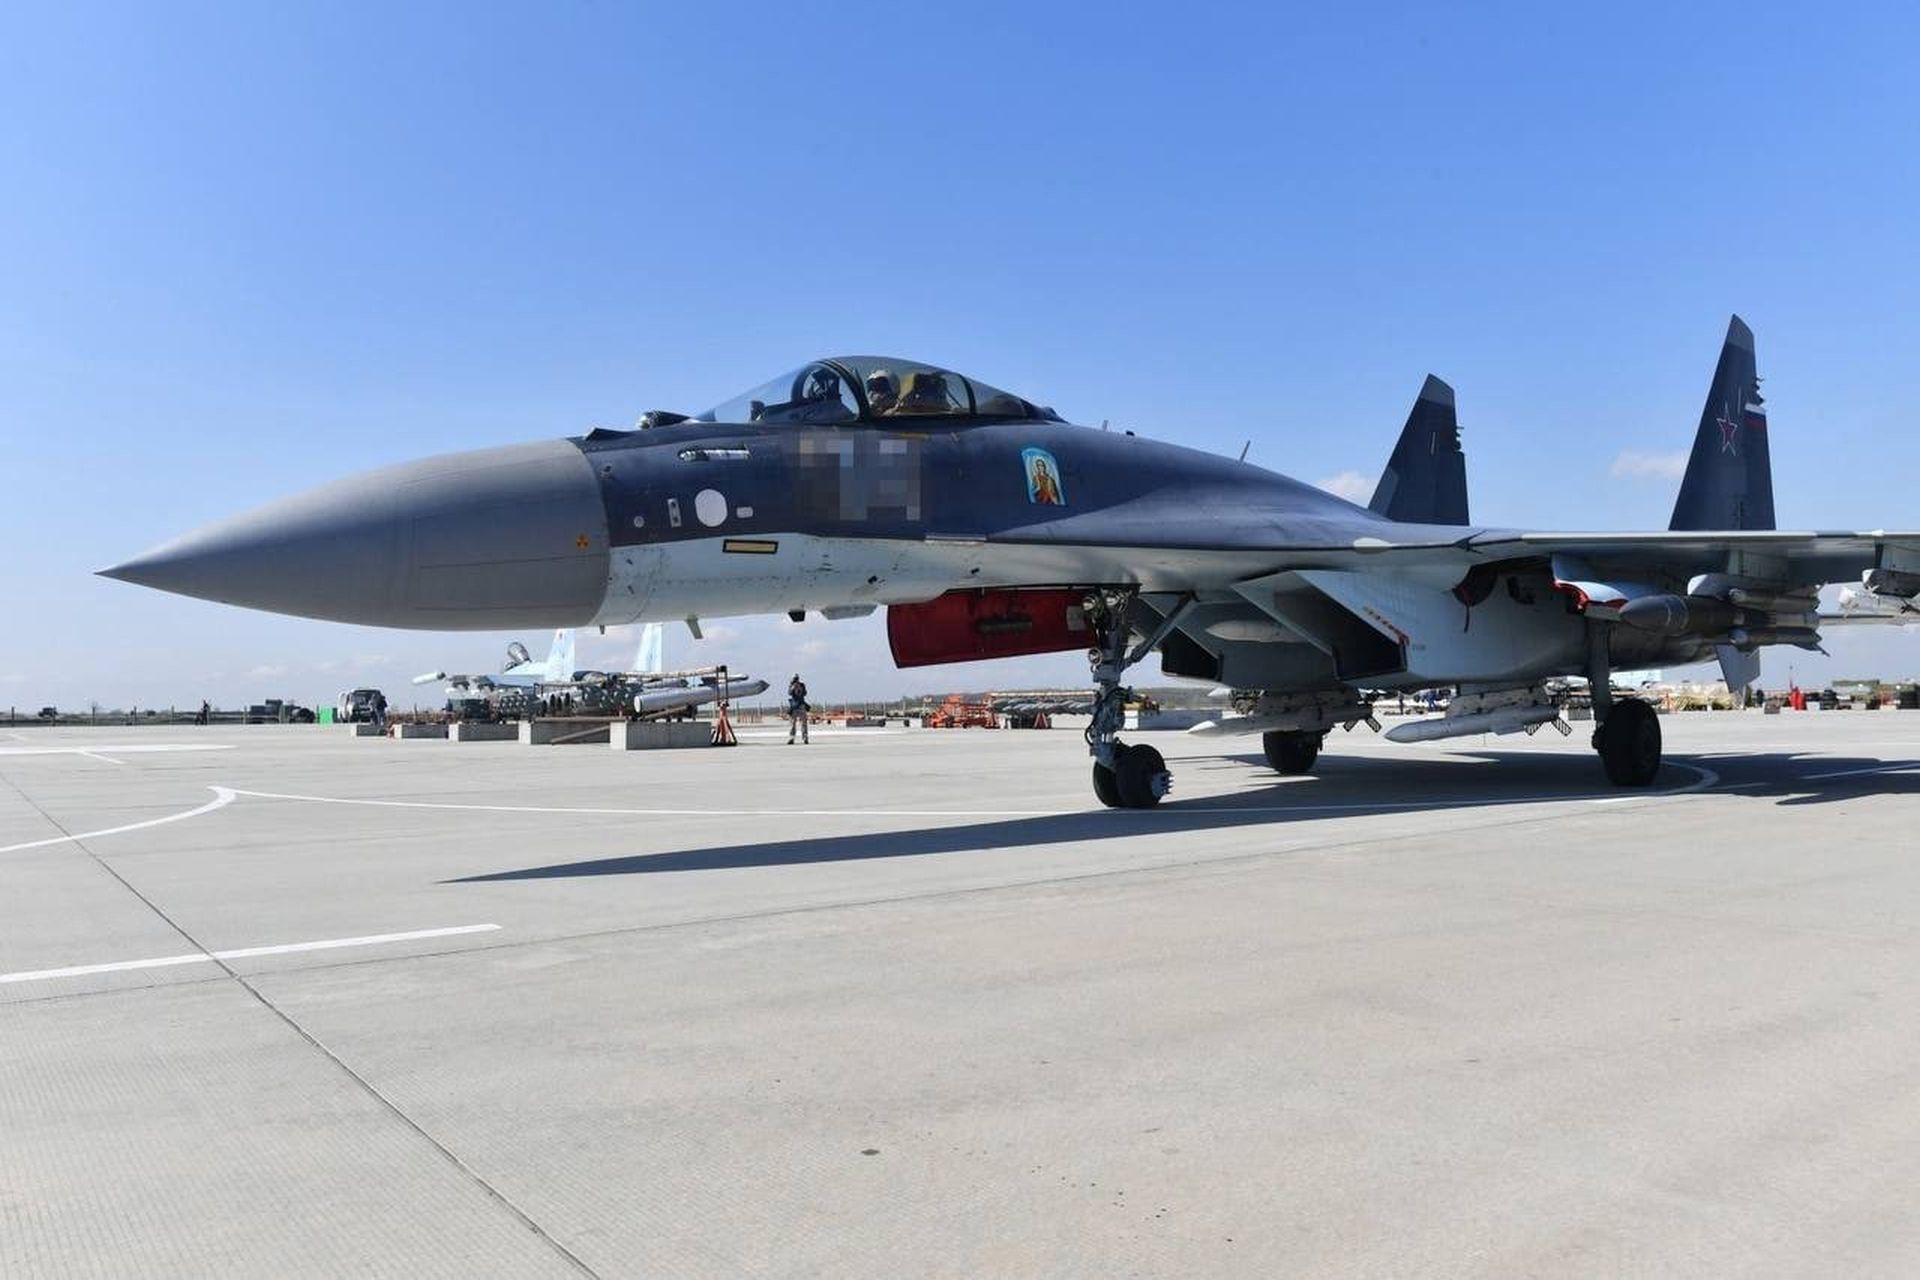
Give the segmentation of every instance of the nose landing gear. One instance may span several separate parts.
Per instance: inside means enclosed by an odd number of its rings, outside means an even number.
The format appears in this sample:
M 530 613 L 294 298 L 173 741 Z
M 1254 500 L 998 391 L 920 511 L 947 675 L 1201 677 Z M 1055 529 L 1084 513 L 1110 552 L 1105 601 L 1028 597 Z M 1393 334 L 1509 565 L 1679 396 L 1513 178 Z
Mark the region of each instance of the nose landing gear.
M 1119 682 L 1125 672 L 1159 645 L 1193 607 L 1193 596 L 1185 597 L 1141 643 L 1129 650 L 1126 615 L 1136 593 L 1132 590 L 1099 590 L 1089 593 L 1082 605 L 1097 642 L 1088 654 L 1096 691 L 1086 738 L 1093 761 L 1092 777 L 1095 794 L 1105 806 L 1119 808 L 1151 808 L 1171 790 L 1171 775 L 1160 752 L 1150 745 L 1121 743 L 1117 735 L 1124 726 L 1126 704 L 1134 692 Z
M 1096 760 L 1092 767 L 1094 793 L 1108 808 L 1147 808 L 1155 806 L 1171 789 L 1171 776 L 1159 751 L 1152 746 L 1143 744 L 1130 745 L 1114 741 L 1116 765 L 1109 766 Z

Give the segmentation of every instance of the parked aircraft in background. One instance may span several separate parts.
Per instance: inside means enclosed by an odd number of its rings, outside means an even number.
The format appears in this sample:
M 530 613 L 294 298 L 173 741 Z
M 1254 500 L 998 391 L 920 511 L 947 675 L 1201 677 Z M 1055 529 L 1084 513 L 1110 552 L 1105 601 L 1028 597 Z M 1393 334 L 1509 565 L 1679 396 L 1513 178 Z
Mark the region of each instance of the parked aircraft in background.
M 618 714 L 644 718 L 690 715 L 697 708 L 724 698 L 754 697 L 769 688 L 765 681 L 711 667 L 670 671 L 665 668 L 664 625 L 650 622 L 643 627 L 633 666 L 625 670 L 578 671 L 562 686 L 543 686 L 549 692 L 570 696 L 576 708 L 604 714 Z
M 436 671 L 413 677 L 412 684 L 419 685 L 441 682 L 447 683 L 449 693 L 461 696 L 483 695 L 489 690 L 507 687 L 529 689 L 546 684 L 559 684 L 571 680 L 575 671 L 576 633 L 571 627 L 555 630 L 547 658 L 537 663 L 532 660 L 525 646 L 516 640 L 507 649 L 507 659 L 499 674 L 473 674 Z
M 1429 377 L 1367 508 L 1245 462 L 1067 423 L 1051 410 L 946 369 L 887 356 L 820 359 L 695 417 L 655 410 L 634 430 L 466 453 L 369 472 L 208 527 L 105 571 L 108 576 L 207 599 L 359 624 L 440 629 L 623 623 L 776 612 L 855 616 L 884 605 L 895 662 L 905 666 L 1071 649 L 1090 650 L 1094 691 L 1088 740 L 1096 794 L 1108 805 L 1152 806 L 1168 791 L 1171 776 L 1154 746 L 1122 744 L 1127 669 L 1157 649 L 1165 671 L 1249 694 L 1242 728 L 1263 733 L 1267 758 L 1282 773 L 1311 770 L 1330 727 L 1371 721 L 1370 692 L 1454 687 L 1443 717 L 1395 726 L 1398 740 L 1562 727 L 1555 677 L 1587 675 L 1594 693 L 1595 747 L 1615 784 L 1646 786 L 1661 767 L 1662 727 L 1649 703 L 1608 695 L 1610 671 L 1719 659 L 1731 686 L 1750 684 L 1765 645 L 1818 645 L 1817 587 L 1854 577 L 1876 598 L 1920 595 L 1920 533 L 1775 531 L 1766 415 L 1749 329 L 1731 320 L 1668 531 L 1559 533 L 1470 525 L 1452 388 Z
M 534 662 L 521 642 L 510 643 L 503 671 L 496 675 L 433 672 L 414 677 L 414 684 L 445 682 L 450 696 L 456 699 L 478 698 L 496 702 L 511 694 L 507 716 L 556 707 L 583 713 L 648 717 L 684 713 L 721 698 L 719 668 L 667 672 L 664 663 L 664 626 L 651 622 L 642 627 L 634 662 L 625 670 L 589 670 L 576 667 L 576 632 L 568 627 L 556 631 L 546 660 Z M 750 697 L 764 692 L 768 685 L 743 675 L 726 679 L 726 697 Z

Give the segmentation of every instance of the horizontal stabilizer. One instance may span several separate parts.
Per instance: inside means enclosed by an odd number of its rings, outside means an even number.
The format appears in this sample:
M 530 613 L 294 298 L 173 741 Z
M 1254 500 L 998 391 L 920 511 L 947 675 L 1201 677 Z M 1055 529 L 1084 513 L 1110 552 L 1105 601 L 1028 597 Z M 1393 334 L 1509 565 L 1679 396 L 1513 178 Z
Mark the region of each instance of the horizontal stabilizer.
M 1453 389 L 1438 377 L 1428 375 L 1369 505 L 1371 510 L 1394 521 L 1442 525 L 1465 525 L 1469 523 L 1465 462 L 1460 440 Z

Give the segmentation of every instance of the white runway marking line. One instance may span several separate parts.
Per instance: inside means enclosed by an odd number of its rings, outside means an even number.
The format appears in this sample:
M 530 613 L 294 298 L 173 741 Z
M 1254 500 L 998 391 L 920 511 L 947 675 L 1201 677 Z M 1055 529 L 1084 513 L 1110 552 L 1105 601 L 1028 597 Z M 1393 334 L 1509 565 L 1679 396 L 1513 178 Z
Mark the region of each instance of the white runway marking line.
M 831 739 L 841 737 L 890 735 L 901 734 L 909 731 L 903 729 L 874 727 L 870 728 L 836 729 L 824 729 L 816 727 L 813 731 L 821 734 L 822 738 Z M 746 738 L 783 738 L 786 731 L 777 729 L 736 729 L 736 736 Z
M 104 750 L 123 754 L 153 754 L 160 753 L 233 750 L 234 744 L 202 743 L 168 743 L 146 744 L 109 743 L 90 747 L 67 746 L 31 746 L 22 748 L 0 747 L 0 756 L 93 755 Z
M 1885 763 L 1869 767 L 1861 767 L 1822 773 L 1803 775 L 1803 780 L 1816 780 L 1881 773 L 1907 771 L 1920 766 L 1920 762 L 1912 761 L 1899 761 Z
M 977 810 L 908 811 L 863 809 L 773 810 L 738 810 L 712 806 L 699 808 L 627 808 L 534 806 L 344 798 L 239 789 L 234 794 L 247 797 L 324 804 L 451 811 L 602 816 L 771 817 L 923 817 L 1056 816 L 1079 811 L 1071 810 L 998 810 L 987 813 Z
M 215 799 L 192 810 L 110 828 L 74 833 L 0 847 L 0 855 L 65 843 L 91 839 L 151 828 L 192 818 L 224 807 L 233 802 L 237 793 L 225 787 L 211 786 Z
M 144 959 L 0 974 L 0 984 L 24 983 L 113 972 L 132 971 L 264 956 L 381 945 L 497 931 L 502 927 L 494 922 L 422 930 L 185 954 Z
M 868 809 L 813 809 L 741 810 L 718 807 L 692 808 L 624 808 L 533 806 L 347 798 L 238 789 L 233 794 L 256 798 L 339 805 L 447 811 L 599 816 L 649 816 L 747 818 L 827 817 L 834 818 L 942 818 L 1062 817 L 1105 812 L 1098 809 L 901 810 Z M 1121 815 L 1150 815 L 1156 813 L 1183 816 L 1257 814 L 1370 812 L 1448 807 L 1476 801 L 1484 807 L 1565 803 L 1614 804 L 1694 793 L 1717 785 L 1720 775 L 1701 765 L 1676 764 L 1699 775 L 1695 781 L 1683 786 L 1616 796 L 1553 795 L 1489 799 L 1445 797 L 1418 801 L 1248 806 L 1232 806 L 1215 810 L 1155 809 L 1109 811 Z
M 1695 782 L 1680 787 L 1588 799 L 1588 803 L 1599 805 L 1624 803 L 1640 799 L 1679 795 L 1710 789 L 1719 783 L 1721 775 L 1703 766 L 1675 762 L 1675 767 L 1691 770 L 1699 775 Z

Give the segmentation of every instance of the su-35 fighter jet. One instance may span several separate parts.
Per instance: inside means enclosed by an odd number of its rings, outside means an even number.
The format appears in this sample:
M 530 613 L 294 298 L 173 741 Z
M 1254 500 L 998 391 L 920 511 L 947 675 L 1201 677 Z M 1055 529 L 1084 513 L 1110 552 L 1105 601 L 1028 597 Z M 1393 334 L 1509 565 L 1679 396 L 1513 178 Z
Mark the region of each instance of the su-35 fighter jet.
M 1095 793 L 1110 806 L 1151 807 L 1169 791 L 1170 775 L 1154 747 L 1121 743 L 1127 669 L 1157 649 L 1166 672 L 1235 689 L 1236 728 L 1263 733 L 1267 759 L 1283 774 L 1311 770 L 1330 727 L 1373 721 L 1367 692 L 1454 688 L 1444 718 L 1399 725 L 1388 737 L 1419 740 L 1558 725 L 1560 676 L 1588 677 L 1598 726 L 1592 740 L 1613 783 L 1644 787 L 1659 772 L 1663 735 L 1651 705 L 1609 695 L 1609 671 L 1719 658 L 1731 686 L 1751 683 L 1764 645 L 1818 645 L 1817 587 L 1856 578 L 1869 595 L 1904 600 L 1920 594 L 1920 533 L 1775 531 L 1765 414 L 1748 327 L 1732 319 L 1668 531 L 1632 533 L 1542 532 L 1471 525 L 1452 389 L 1429 377 L 1367 508 L 1252 464 L 1064 421 L 1050 409 L 946 369 L 884 356 L 822 359 L 696 416 L 653 411 L 634 430 L 444 456 L 361 474 L 196 532 L 104 572 L 109 576 L 201 598 L 328 620 L 427 629 L 558 627 L 780 612 L 856 616 L 884 606 L 895 661 L 904 666 L 1086 648 L 1094 687 L 1089 744 Z

